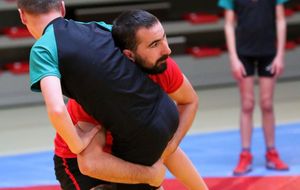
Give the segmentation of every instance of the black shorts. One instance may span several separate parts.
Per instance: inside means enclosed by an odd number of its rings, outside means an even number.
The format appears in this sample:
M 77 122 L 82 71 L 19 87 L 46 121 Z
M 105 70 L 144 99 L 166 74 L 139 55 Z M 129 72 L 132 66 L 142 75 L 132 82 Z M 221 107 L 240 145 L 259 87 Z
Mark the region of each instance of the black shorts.
M 245 77 L 249 76 L 253 76 L 257 73 L 259 77 L 272 77 L 275 75 L 271 73 L 271 69 L 272 63 L 274 59 L 275 55 L 261 56 L 250 56 L 238 55 L 240 60 L 244 66 L 246 72 L 246 76 Z
M 93 178 L 90 177 L 82 174 L 79 169 L 78 166 L 77 159 L 75 158 L 62 158 L 58 156 L 54 155 L 54 159 L 53 157 L 54 162 L 56 179 L 58 180 L 63 190 L 89 190 L 97 185 L 106 184 L 107 182 Z
M 173 101 L 170 101 L 169 97 L 165 94 L 161 101 L 159 103 L 159 108 L 155 111 L 158 113 L 154 119 L 142 128 L 139 133 L 128 141 L 118 141 L 114 139 L 112 147 L 112 151 L 114 155 L 127 161 L 138 164 L 149 166 L 153 165 L 161 156 L 164 150 L 168 143 L 171 139 L 178 128 L 179 120 L 178 110 Z M 115 188 L 118 190 L 155 190 L 159 187 L 154 187 L 147 184 L 115 184 Z

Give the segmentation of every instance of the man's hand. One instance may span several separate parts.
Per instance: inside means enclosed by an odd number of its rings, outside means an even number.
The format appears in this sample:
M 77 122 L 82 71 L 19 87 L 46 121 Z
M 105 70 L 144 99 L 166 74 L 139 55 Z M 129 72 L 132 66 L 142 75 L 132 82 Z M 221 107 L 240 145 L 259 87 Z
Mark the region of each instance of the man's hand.
M 162 184 L 165 177 L 166 172 L 166 168 L 165 165 L 164 165 L 162 160 L 161 159 L 159 160 L 153 165 L 152 165 L 151 169 L 153 174 L 152 173 L 153 177 L 150 179 L 149 184 L 150 185 L 155 187 L 159 187 Z

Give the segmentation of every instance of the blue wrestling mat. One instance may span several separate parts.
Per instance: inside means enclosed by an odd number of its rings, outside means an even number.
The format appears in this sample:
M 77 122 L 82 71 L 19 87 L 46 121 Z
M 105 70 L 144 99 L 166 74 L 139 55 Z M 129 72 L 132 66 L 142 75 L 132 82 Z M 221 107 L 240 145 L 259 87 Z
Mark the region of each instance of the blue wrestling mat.
M 240 149 L 240 138 L 238 130 L 227 131 L 199 134 L 188 135 L 183 141 L 181 145 L 182 148 L 194 163 L 198 170 L 204 178 L 219 177 L 232 177 L 232 171 L 238 160 Z M 55 178 L 52 159 L 53 155 L 53 151 L 46 151 L 42 152 L 32 153 L 17 155 L 0 157 L 0 166 L 1 170 L 0 179 L 0 188 L 33 186 L 46 185 L 56 185 L 58 184 Z M 252 151 L 254 158 L 253 170 L 246 176 L 283 176 L 300 176 L 300 123 L 293 123 L 289 124 L 279 125 L 276 129 L 276 144 L 282 158 L 290 167 L 289 171 L 282 172 L 270 171 L 265 168 L 265 149 L 264 140 L 261 128 L 254 128 L 252 144 Z M 168 172 L 167 178 L 173 178 Z

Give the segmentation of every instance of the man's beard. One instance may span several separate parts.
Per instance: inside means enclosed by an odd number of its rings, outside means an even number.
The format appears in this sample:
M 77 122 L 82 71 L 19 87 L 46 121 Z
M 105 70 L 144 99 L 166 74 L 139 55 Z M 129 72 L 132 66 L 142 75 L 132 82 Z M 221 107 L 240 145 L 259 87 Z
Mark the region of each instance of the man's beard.
M 167 65 L 166 60 L 169 56 L 167 55 L 165 55 L 163 56 L 157 60 L 155 65 L 151 68 L 147 68 L 143 65 L 146 65 L 146 63 L 140 56 L 136 56 L 136 57 L 135 61 L 138 66 L 139 66 L 142 71 L 148 74 L 160 74 L 164 72 L 167 68 Z

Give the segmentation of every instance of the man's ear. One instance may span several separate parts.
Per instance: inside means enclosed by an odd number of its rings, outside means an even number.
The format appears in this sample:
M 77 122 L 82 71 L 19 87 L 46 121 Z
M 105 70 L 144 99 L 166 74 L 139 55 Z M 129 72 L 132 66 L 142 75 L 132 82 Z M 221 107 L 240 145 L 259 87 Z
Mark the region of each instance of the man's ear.
M 131 51 L 127 49 L 124 49 L 123 52 L 124 55 L 132 61 L 134 62 L 135 60 L 134 53 Z
M 24 25 L 26 25 L 27 21 L 26 17 L 24 13 L 21 9 L 18 9 L 19 14 L 21 21 Z

